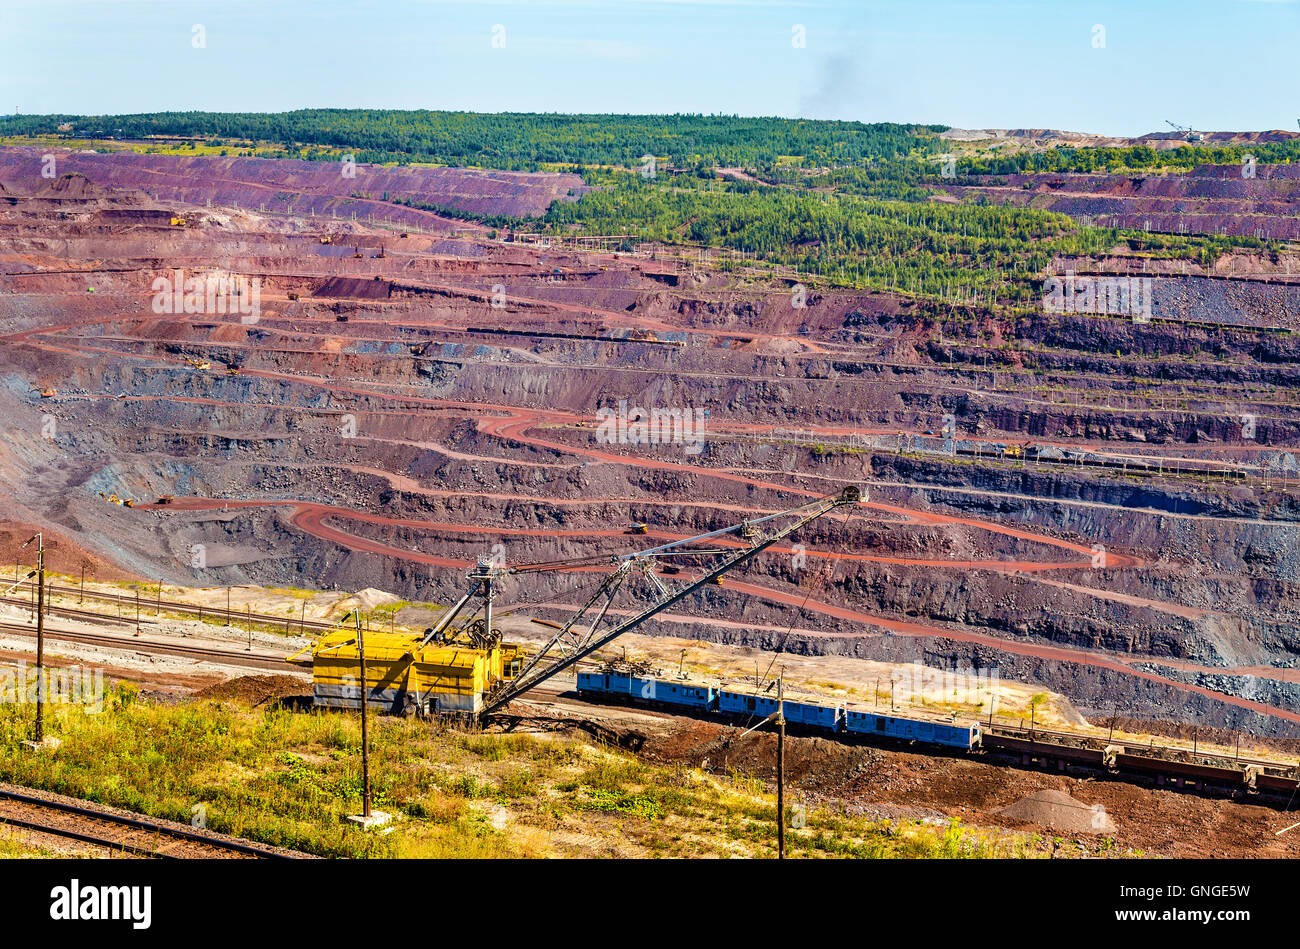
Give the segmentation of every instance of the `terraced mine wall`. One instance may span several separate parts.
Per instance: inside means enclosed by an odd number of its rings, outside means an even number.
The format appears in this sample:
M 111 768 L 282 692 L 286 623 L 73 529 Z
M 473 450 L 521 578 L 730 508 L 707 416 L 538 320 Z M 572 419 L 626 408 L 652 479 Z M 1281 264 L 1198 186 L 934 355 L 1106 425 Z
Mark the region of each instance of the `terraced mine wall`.
M 701 270 L 671 286 L 645 273 L 646 260 L 499 244 L 474 235 L 401 241 L 358 224 L 347 236 L 376 256 L 323 253 L 316 234 L 252 212 L 183 228 L 95 220 L 109 196 L 72 181 L 61 194 L 0 204 L 0 407 L 6 425 L 0 494 L 25 523 L 49 523 L 136 575 L 208 586 L 244 583 L 390 590 L 408 599 L 446 602 L 461 592 L 467 567 L 499 546 L 510 564 L 619 552 L 695 534 L 861 483 L 871 497 L 850 519 L 827 518 L 750 566 L 654 625 L 659 632 L 775 648 L 910 661 L 926 654 L 973 660 L 1060 691 L 1095 714 L 1188 720 L 1292 734 L 1300 604 L 1296 535 L 1300 475 L 1272 465 L 1300 445 L 1300 353 L 1294 335 L 1214 318 L 1235 305 L 1264 323 L 1291 305 L 1276 287 L 1173 281 L 1169 305 L 1185 322 L 1065 313 L 1009 313 L 822 288 L 793 308 L 786 288 Z M 261 318 L 251 326 L 217 314 L 154 314 L 150 284 L 179 262 L 262 278 Z M 601 441 L 594 426 L 599 409 L 619 404 L 708 412 L 703 450 Z M 593 573 L 523 575 L 505 592 L 520 615 L 562 618 Z M 329 281 L 377 283 L 392 289 L 379 299 L 311 297 Z M 1167 466 L 1155 475 L 1124 470 L 1128 458 Z M 1004 458 L 958 454 L 974 445 L 1000 445 Z M 1234 477 L 1190 474 L 1179 466 L 1212 465 Z M 131 510 L 108 502 L 100 492 L 145 502 Z M 508 286 L 506 306 L 491 306 L 496 283 Z M 1085 455 L 1112 468 L 1062 463 Z
M 523 217 L 541 214 L 556 200 L 574 199 L 587 189 L 579 175 L 420 167 L 352 166 L 350 175 L 342 172 L 341 163 L 240 157 L 195 157 L 118 152 L 98 154 L 92 152 L 0 146 L 0 181 L 30 183 L 32 192 L 46 182 L 41 173 L 45 155 L 54 155 L 58 174 L 81 173 L 100 186 L 142 190 L 157 199 L 196 205 L 214 205 L 322 218 L 369 218 L 414 226 L 433 226 L 441 220 L 436 214 L 394 203 L 402 199 L 478 214 Z
M 1241 165 L 1202 165 L 1185 174 L 1016 174 L 1000 176 L 973 176 L 944 189 L 968 201 L 981 194 L 991 201 L 1032 206 L 1061 213 L 1099 225 L 1174 233 L 1258 236 L 1276 240 L 1300 239 L 1300 221 L 1295 212 L 1300 190 L 1300 165 L 1258 165 L 1253 170 L 1253 177 L 1243 177 Z

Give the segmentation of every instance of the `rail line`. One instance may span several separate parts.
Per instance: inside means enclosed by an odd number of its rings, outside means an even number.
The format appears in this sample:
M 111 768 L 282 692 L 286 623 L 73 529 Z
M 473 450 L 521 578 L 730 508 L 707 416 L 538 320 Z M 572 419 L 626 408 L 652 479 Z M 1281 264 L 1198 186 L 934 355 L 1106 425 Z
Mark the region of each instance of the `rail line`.
M 47 616 L 53 615 L 62 616 L 66 618 L 103 623 L 110 625 L 134 625 L 135 621 L 131 619 L 103 614 L 90 611 L 52 605 L 47 599 L 45 606 L 45 612 Z M 30 613 L 34 612 L 34 607 L 30 600 L 16 597 L 0 597 L 0 604 L 14 607 Z
M 236 620 L 251 618 L 252 622 L 279 627 L 331 631 L 336 628 L 337 623 L 244 611 L 229 610 L 177 601 L 141 597 L 138 602 L 142 608 L 157 607 L 168 611 L 215 618 L 226 617 L 232 626 Z M 133 606 L 137 603 L 135 596 L 94 591 L 81 591 L 75 587 L 61 587 L 47 583 L 47 596 L 80 597 Z M 47 600 L 47 612 L 61 612 L 70 616 L 74 614 L 98 620 L 107 619 L 116 622 L 117 618 L 89 611 L 49 605 Z M 30 599 L 8 598 L 0 602 L 30 608 Z M 33 581 L 24 581 L 17 586 L 30 589 Z M 123 617 L 121 622 L 134 624 L 134 620 Z M 138 505 L 144 510 L 154 506 Z
M 261 653 L 236 652 L 205 647 L 160 642 L 154 640 L 98 634 L 80 631 L 70 631 L 46 628 L 43 635 L 49 639 L 151 654 L 171 655 L 216 663 L 285 672 L 290 671 L 282 657 Z M 35 629 L 22 623 L 0 622 L 0 629 L 16 632 L 28 638 L 36 638 Z
M 1141 786 L 1153 786 L 1209 796 L 1222 796 L 1289 805 L 1300 791 L 1300 763 L 1237 756 L 1215 751 L 1196 751 L 1161 743 L 1133 743 L 1130 737 L 1106 738 L 1039 728 L 1024 728 L 998 723 L 984 728 L 981 746 L 961 753 L 946 746 L 919 740 L 892 739 L 870 735 L 831 733 L 813 726 L 787 725 L 798 733 L 856 743 L 919 746 L 931 754 L 973 756 L 995 767 L 1018 767 L 1075 774 L 1084 773 Z M 625 704 L 658 717 L 712 721 L 732 726 L 739 720 L 733 715 L 704 715 L 693 709 L 629 698 Z M 585 697 L 571 698 L 572 692 L 540 690 L 515 701 L 542 707 L 589 707 L 616 708 L 623 705 Z
M 89 806 L 45 799 L 0 786 L 0 826 L 8 826 L 61 837 L 143 857 L 170 859 L 203 858 L 250 859 L 296 859 L 295 855 L 143 817 L 131 817 Z

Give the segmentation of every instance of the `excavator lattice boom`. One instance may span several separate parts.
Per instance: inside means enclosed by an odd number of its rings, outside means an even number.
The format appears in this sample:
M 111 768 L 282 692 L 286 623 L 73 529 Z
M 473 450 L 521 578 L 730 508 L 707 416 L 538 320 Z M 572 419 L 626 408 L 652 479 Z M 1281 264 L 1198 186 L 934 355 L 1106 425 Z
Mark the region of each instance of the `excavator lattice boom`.
M 840 494 L 822 498 L 804 505 L 725 528 L 629 554 L 602 559 L 614 567 L 589 598 L 513 679 L 501 681 L 485 698 L 481 714 L 488 715 L 700 589 L 826 513 L 864 500 L 860 489 L 848 486 Z M 644 573 L 655 595 L 652 603 L 621 623 L 601 630 L 606 613 L 619 589 L 633 573 Z M 653 571 L 662 557 L 701 555 L 722 556 L 696 578 L 676 591 Z M 693 543 L 730 534 L 745 540 L 746 546 L 703 549 L 690 547 Z M 515 566 L 506 573 L 521 573 L 577 566 L 577 560 Z M 596 614 L 584 627 L 578 623 L 595 607 Z M 578 558 L 584 563 L 600 563 L 601 557 Z

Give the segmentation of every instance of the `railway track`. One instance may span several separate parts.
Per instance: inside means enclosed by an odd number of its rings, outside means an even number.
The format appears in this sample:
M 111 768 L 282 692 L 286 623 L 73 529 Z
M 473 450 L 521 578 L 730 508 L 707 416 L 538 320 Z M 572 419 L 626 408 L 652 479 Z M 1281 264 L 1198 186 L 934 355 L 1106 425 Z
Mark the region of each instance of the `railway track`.
M 1106 738 L 1039 727 L 1018 727 L 999 723 L 985 728 L 988 736 L 1039 743 L 1044 747 L 1104 749 L 1108 745 L 1122 746 L 1131 755 L 1143 754 L 1151 760 L 1167 759 L 1176 764 L 1175 756 L 1190 756 L 1205 762 L 1208 766 L 1226 771 L 1240 772 L 1249 767 L 1267 771 L 1294 781 L 1300 781 L 1300 762 L 1295 763 L 1277 758 L 1262 758 L 1216 751 L 1158 742 L 1152 738 L 1143 744 L 1121 736 Z
M 162 642 L 130 636 L 100 634 L 81 631 L 70 631 L 46 628 L 44 635 L 48 639 L 152 654 L 169 655 L 229 665 L 285 672 L 289 671 L 283 657 L 262 653 L 252 653 L 215 649 L 207 647 Z M 0 622 L 0 628 L 34 639 L 36 635 L 35 629 L 26 623 Z
M 331 631 L 337 627 L 335 623 L 266 614 L 242 612 L 192 604 L 184 602 L 141 597 L 138 601 L 134 595 L 116 594 L 97 591 L 82 591 L 75 587 L 66 587 L 48 583 L 46 596 L 70 598 L 74 596 L 103 602 L 116 603 L 134 608 L 137 602 L 143 610 L 151 607 L 167 611 L 212 618 L 214 622 L 224 616 L 229 626 L 241 620 L 289 629 Z M 68 611 L 100 619 L 117 619 L 104 614 L 52 606 L 47 602 L 47 612 Z M 30 599 L 10 598 L 2 601 L 27 608 L 30 604 Z M 17 587 L 30 589 L 32 581 L 25 581 Z M 121 621 L 127 622 L 125 615 Z M 134 623 L 133 617 L 129 622 Z
M 294 855 L 141 816 L 133 817 L 85 805 L 52 800 L 0 786 L 0 825 L 59 837 L 105 848 L 118 854 L 167 859 L 293 859 Z
M 53 605 L 47 601 L 45 607 L 45 616 L 56 616 L 110 625 L 131 626 L 136 625 L 134 619 L 103 614 L 92 611 Z M 31 612 L 33 608 L 30 600 L 16 597 L 4 597 L 0 599 L 0 604 L 11 606 Z

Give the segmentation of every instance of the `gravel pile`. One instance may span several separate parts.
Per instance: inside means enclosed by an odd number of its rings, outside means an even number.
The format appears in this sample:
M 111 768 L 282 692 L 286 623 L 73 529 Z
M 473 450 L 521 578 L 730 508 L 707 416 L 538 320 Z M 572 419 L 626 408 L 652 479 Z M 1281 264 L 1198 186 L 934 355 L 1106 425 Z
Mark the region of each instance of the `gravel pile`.
M 1044 788 L 996 812 L 1004 816 L 1048 827 L 1061 832 L 1073 834 L 1083 833 L 1087 834 L 1114 833 L 1115 827 L 1102 805 L 1088 805 L 1073 798 L 1066 792 Z

